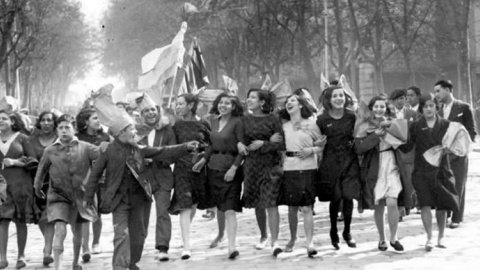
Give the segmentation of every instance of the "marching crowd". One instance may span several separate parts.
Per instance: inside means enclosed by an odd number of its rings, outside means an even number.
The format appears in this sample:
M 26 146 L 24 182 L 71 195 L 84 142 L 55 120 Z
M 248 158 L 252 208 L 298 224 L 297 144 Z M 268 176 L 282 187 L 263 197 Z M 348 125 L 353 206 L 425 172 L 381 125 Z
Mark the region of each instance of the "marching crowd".
M 324 89 L 317 105 L 306 88 L 296 89 L 278 109 L 274 93 L 265 90 L 249 89 L 245 104 L 238 97 L 223 93 L 217 96 L 207 117 L 197 116 L 198 97 L 192 94 L 182 94 L 175 99 L 175 116 L 169 115 L 146 95 L 136 100 L 137 122 L 125 112 L 108 122 L 108 133 L 103 129 L 99 119 L 100 108 L 85 107 L 75 117 L 46 110 L 39 115 L 31 129 L 21 113 L 0 109 L 0 269 L 8 268 L 7 251 L 9 224 L 13 221 L 17 231 L 18 258 L 15 268 L 26 267 L 24 252 L 28 236 L 27 223 L 37 223 L 44 237 L 43 265 L 55 264 L 55 269 L 61 269 L 68 224 L 73 232 L 73 269 L 82 269 L 78 260 L 88 262 L 93 254 L 99 253 L 99 243 L 102 227 L 101 215 L 112 214 L 114 235 L 113 269 L 138 269 L 148 229 L 151 205 L 155 203 L 155 247 L 159 252 L 159 261 L 167 261 L 172 229 L 171 215 L 179 215 L 183 250 L 181 258 L 187 261 L 192 255 L 190 225 L 197 209 L 217 209 L 218 234 L 209 247 L 216 248 L 226 233 L 228 244 L 228 258 L 233 260 L 240 255 L 236 248 L 237 214 L 244 208 L 254 208 L 260 239 L 254 248 L 261 249 L 271 246 L 273 255 L 293 251 L 297 243 L 298 214 L 303 215 L 308 257 L 315 257 L 313 209 L 315 201 L 329 202 L 330 236 L 332 246 L 338 250 L 341 244 L 337 224 L 340 215 L 344 223 L 342 237 L 349 248 L 356 248 L 356 241 L 350 230 L 355 199 L 359 212 L 372 208 L 378 233 L 378 250 L 385 251 L 390 247 L 398 253 L 405 250 L 396 231 L 403 216 L 416 207 L 420 213 L 426 233 L 425 251 L 431 251 L 434 247 L 446 248 L 444 237 L 447 224 L 451 228 L 461 227 L 465 205 L 465 189 L 468 167 L 468 144 L 475 139 L 476 131 L 472 111 L 469 105 L 454 98 L 452 82 L 442 80 L 435 83 L 433 93 L 423 93 L 416 87 L 394 90 L 389 96 L 382 94 L 374 97 L 364 106 L 355 103 L 348 91 L 332 82 L 330 87 Z M 285 248 L 279 245 L 279 204 L 288 206 L 290 239 Z M 438 235 L 435 240 L 432 233 L 432 209 L 437 221 Z M 137 135 L 138 119 L 148 128 Z M 385 207 L 390 234 L 387 239 L 385 231 Z M 89 241 L 90 223 L 93 231 L 92 249 Z

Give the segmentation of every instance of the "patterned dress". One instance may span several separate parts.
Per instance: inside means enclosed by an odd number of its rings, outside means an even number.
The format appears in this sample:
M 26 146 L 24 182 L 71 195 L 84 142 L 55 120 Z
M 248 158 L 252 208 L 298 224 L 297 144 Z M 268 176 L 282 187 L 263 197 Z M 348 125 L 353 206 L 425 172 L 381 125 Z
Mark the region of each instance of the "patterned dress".
M 353 112 L 346 110 L 343 117 L 339 119 L 332 118 L 326 111 L 317 118 L 317 123 L 322 134 L 326 135 L 327 139 L 323 154 L 323 159 L 319 169 L 319 177 L 316 184 L 317 194 L 320 201 L 336 201 L 344 198 L 350 200 L 360 198 L 361 183 L 359 177 L 359 168 L 358 159 L 354 147 L 354 138 L 353 134 L 356 117 Z
M 242 200 L 245 208 L 268 208 L 277 206 L 281 183 L 280 177 L 272 177 L 272 172 L 277 173 L 273 170 L 281 165 L 281 156 L 278 151 L 285 151 L 285 143 L 274 143 L 270 142 L 270 137 L 277 132 L 283 135 L 282 123 L 275 115 L 260 116 L 246 115 L 243 119 L 245 145 L 248 146 L 255 140 L 263 140 L 264 145 L 255 151 L 251 151 L 245 156 L 244 169 L 244 191 Z
M 22 158 L 27 167 L 6 167 L 2 166 L 0 169 L 0 174 L 3 175 L 7 183 L 7 201 L 0 205 L 0 219 L 7 219 L 24 223 L 32 223 L 37 222 L 40 216 L 40 211 L 36 205 L 32 178 L 28 168 L 37 166 L 38 162 L 35 158 L 35 154 L 33 148 L 28 140 L 28 136 L 18 133 L 12 139 L 10 146 L 6 147 L 9 142 L 0 142 L 0 161 L 2 165 L 5 158 L 17 159 Z
M 171 204 L 169 210 L 170 214 L 178 214 L 181 209 L 191 208 L 193 204 L 198 204 L 196 208 L 203 209 L 210 207 L 207 201 L 207 179 L 205 166 L 199 173 L 192 171 L 193 165 L 201 158 L 202 153 L 193 152 L 180 158 L 175 162 L 173 175 L 174 177 L 174 192 Z M 210 141 L 210 124 L 205 120 L 200 119 L 191 121 L 181 120 L 177 120 L 173 127 L 177 142 L 179 144 L 194 140 L 200 142 L 200 151 L 204 151 Z

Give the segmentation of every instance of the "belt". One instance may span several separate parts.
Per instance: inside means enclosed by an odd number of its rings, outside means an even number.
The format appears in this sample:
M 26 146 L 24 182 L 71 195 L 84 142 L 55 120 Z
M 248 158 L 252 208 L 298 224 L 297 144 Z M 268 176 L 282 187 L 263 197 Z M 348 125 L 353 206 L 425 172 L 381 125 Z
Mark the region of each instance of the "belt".
M 221 155 L 226 155 L 237 156 L 238 154 L 237 152 L 223 151 L 214 151 L 211 153 Z
M 394 151 L 394 149 L 390 147 L 391 148 L 389 148 L 382 150 L 378 151 L 381 152 L 390 151 Z
M 293 157 L 297 156 L 300 152 L 298 151 L 287 151 L 286 154 L 287 157 Z

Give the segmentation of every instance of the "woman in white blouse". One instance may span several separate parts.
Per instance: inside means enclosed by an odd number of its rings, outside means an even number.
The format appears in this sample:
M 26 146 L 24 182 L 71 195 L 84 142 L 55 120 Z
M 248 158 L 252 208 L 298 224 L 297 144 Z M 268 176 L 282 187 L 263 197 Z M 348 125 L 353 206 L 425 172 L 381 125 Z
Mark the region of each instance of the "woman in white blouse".
M 311 117 L 315 109 L 305 100 L 296 95 L 291 95 L 286 100 L 285 107 L 280 113 L 280 117 L 284 120 L 283 127 L 285 135 L 286 150 L 283 164 L 284 174 L 284 181 L 282 186 L 280 203 L 289 206 L 289 222 L 291 238 L 286 247 L 285 252 L 291 252 L 295 244 L 298 220 L 297 215 L 300 207 L 304 218 L 304 225 L 307 244 L 307 253 L 309 257 L 313 257 L 317 252 L 313 243 L 313 239 L 314 225 L 312 211 L 312 206 L 315 202 L 315 192 L 314 181 L 318 167 L 317 154 L 321 152 L 325 141 L 325 136 L 322 136 L 314 118 Z

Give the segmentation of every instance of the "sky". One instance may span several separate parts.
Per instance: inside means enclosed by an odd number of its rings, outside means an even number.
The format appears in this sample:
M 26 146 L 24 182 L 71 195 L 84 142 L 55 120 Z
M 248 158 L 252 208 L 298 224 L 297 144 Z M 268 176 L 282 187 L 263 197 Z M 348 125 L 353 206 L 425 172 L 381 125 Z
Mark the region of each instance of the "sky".
M 70 85 L 69 90 L 69 99 L 65 101 L 70 103 L 65 105 L 76 105 L 80 102 L 84 101 L 86 97 L 90 94 L 91 90 L 96 90 L 106 84 L 111 83 L 115 86 L 116 90 L 122 89 L 124 86 L 123 82 L 118 78 L 110 77 L 105 77 L 102 73 L 102 67 L 100 63 L 94 63 L 92 69 L 86 74 L 85 79 L 77 81 Z M 75 0 L 81 3 L 81 9 L 85 16 L 86 21 L 96 29 L 100 29 L 102 19 L 105 11 L 107 11 L 110 0 Z

